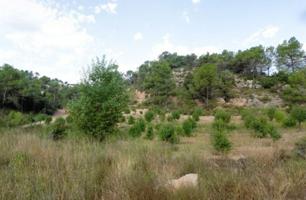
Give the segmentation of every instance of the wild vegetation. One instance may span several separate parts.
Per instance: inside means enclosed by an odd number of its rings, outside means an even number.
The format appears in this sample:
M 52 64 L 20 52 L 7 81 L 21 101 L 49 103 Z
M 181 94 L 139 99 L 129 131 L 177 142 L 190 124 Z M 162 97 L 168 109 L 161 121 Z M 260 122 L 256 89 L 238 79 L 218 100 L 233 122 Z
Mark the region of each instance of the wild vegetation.
M 236 52 L 225 50 L 221 53 L 183 56 L 166 52 L 162 53 L 157 60 L 144 62 L 136 72 L 119 73 L 117 64 L 107 61 L 105 57 L 95 59 L 80 83 L 74 86 L 29 72 L 16 69 L 8 65 L 0 66 L 0 95 L 1 99 L 0 126 L 0 199 L 253 199 L 301 199 L 305 198 L 306 176 L 306 123 L 306 67 L 305 53 L 300 42 L 294 37 L 275 47 L 258 46 Z M 196 184 L 176 186 L 170 183 L 187 174 L 197 175 Z M 62 114 L 54 113 L 59 109 L 65 110 Z

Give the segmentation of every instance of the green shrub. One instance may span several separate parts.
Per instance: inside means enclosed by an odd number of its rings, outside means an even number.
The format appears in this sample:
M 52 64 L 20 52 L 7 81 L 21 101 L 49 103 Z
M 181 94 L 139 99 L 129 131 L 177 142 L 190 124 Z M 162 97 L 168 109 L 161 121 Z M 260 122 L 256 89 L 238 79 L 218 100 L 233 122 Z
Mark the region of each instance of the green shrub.
M 128 119 L 128 124 L 131 125 L 135 123 L 135 120 L 133 116 L 129 116 Z
M 296 120 L 299 125 L 300 129 L 301 127 L 302 122 L 306 121 L 306 109 L 303 107 L 294 107 L 291 111 L 290 115 L 291 115 L 292 118 Z
M 271 124 L 266 124 L 264 131 L 265 131 L 268 136 L 269 134 L 271 138 L 275 141 L 281 138 L 281 135 L 277 129 Z
M 28 117 L 20 112 L 14 111 L 10 111 L 6 119 L 6 122 L 9 127 L 13 127 L 23 125 L 29 123 L 30 123 L 30 121 Z
M 286 118 L 286 113 L 285 112 L 280 110 L 276 110 L 275 115 L 276 116 L 274 116 L 276 121 L 279 123 L 283 123 L 283 122 Z
M 148 123 L 149 122 L 153 121 L 155 116 L 154 112 L 150 111 L 147 111 L 145 114 L 145 119 Z
M 159 136 L 162 141 L 166 141 L 173 144 L 179 142 L 179 139 L 175 131 L 175 128 L 173 124 L 168 123 L 166 124 L 162 124 L 160 127 L 158 131 L 159 131 Z
M 47 116 L 47 118 L 45 120 L 45 124 L 48 125 L 52 122 L 52 117 L 51 116 Z
M 200 116 L 204 115 L 202 114 L 204 113 L 202 108 L 197 108 L 193 111 L 192 116 L 192 117 L 195 121 L 199 121 L 200 117 Z
M 254 135 L 259 138 L 264 138 L 268 135 L 266 130 L 267 120 L 265 118 L 261 117 L 259 118 L 255 118 L 253 122 L 251 122 L 251 127 L 249 128 L 251 128 L 255 131 Z
M 144 119 L 142 118 L 141 118 L 137 120 L 136 123 L 141 129 L 141 130 L 143 133 L 146 129 L 146 123 Z
M 213 148 L 219 152 L 226 153 L 230 151 L 232 147 L 232 145 L 228 138 L 226 133 L 221 131 L 214 131 L 212 135 L 213 143 Z
M 215 120 L 222 120 L 226 123 L 229 123 L 231 119 L 231 114 L 222 109 L 218 109 L 215 113 Z
M 286 118 L 285 118 L 283 122 L 283 127 L 289 128 L 294 127 L 297 125 L 297 121 L 292 117 L 290 116 Z
M 191 136 L 192 134 L 192 132 L 194 128 L 193 129 L 193 124 L 191 120 L 189 119 L 188 119 L 184 121 L 182 125 L 184 135 L 187 136 Z
M 275 114 L 277 110 L 275 107 L 271 107 L 266 109 L 266 114 L 271 121 L 275 118 Z
M 179 120 L 180 119 L 180 115 L 181 115 L 180 111 L 173 111 L 171 114 L 172 118 L 175 120 Z
M 48 116 L 49 115 L 43 114 L 39 113 L 41 114 L 34 115 L 33 120 L 34 122 L 38 122 L 45 121 Z
M 128 132 L 128 134 L 132 137 L 140 137 L 142 132 L 140 128 L 134 124 L 132 127 L 131 126 Z
M 224 120 L 219 119 L 218 120 L 214 120 L 213 125 L 212 123 L 212 128 L 216 131 L 220 132 L 224 132 L 228 130 L 228 124 L 223 121 Z
M 146 139 L 152 140 L 154 137 L 154 130 L 152 125 L 150 123 L 147 127 L 146 135 Z
M 296 142 L 294 150 L 294 153 L 299 157 L 303 157 L 301 158 L 306 159 L 306 137 L 303 138 L 297 142 Z
M 58 140 L 63 138 L 65 136 L 66 132 L 66 122 L 64 118 L 57 118 L 53 124 L 52 123 L 51 130 L 51 134 L 54 140 Z
M 70 115 L 66 117 L 66 122 L 69 124 L 73 123 L 73 120 L 71 116 Z
M 184 132 L 183 124 L 182 126 L 176 126 L 176 130 L 175 130 L 177 134 L 177 135 L 182 136 L 186 135 L 185 134 L 185 130 Z

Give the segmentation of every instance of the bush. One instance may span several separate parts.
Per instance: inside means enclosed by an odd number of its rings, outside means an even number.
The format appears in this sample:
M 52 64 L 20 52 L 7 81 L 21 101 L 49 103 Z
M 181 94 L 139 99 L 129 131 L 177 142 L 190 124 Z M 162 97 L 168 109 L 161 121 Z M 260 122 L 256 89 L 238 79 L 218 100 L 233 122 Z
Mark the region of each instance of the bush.
M 271 135 L 269 136 L 275 141 L 281 138 L 281 135 L 277 129 L 271 124 L 266 124 L 265 128 L 264 130 L 267 135 Z
M 265 131 L 267 123 L 267 119 L 266 119 L 262 117 L 260 118 L 255 118 L 253 122 L 249 125 L 251 125 L 250 128 L 252 128 L 255 132 L 255 136 L 259 138 L 264 138 L 268 135 L 266 129 Z
M 135 123 L 135 120 L 133 116 L 129 116 L 128 119 L 128 124 L 131 125 Z
M 150 123 L 147 128 L 146 135 L 146 139 L 152 140 L 154 137 L 154 130 L 152 125 Z
M 38 122 L 45 121 L 48 116 L 49 115 L 44 114 L 40 114 L 42 113 L 38 114 L 33 117 L 33 121 L 36 122 Z
M 216 131 L 212 133 L 213 143 L 214 149 L 218 151 L 219 152 L 226 153 L 230 151 L 232 147 L 232 145 L 227 136 L 225 132 L 220 131 Z
M 49 116 L 45 119 L 45 124 L 48 125 L 52 122 L 52 118 L 53 117 Z
M 58 140 L 63 138 L 64 137 L 66 133 L 65 134 L 66 130 L 66 122 L 64 118 L 57 118 L 53 124 L 52 123 L 51 130 L 51 134 L 54 140 Z
M 294 107 L 291 111 L 290 115 L 291 115 L 292 118 L 296 120 L 299 125 L 300 129 L 301 127 L 301 123 L 305 121 L 306 119 L 306 109 L 302 107 Z
M 294 153 L 299 157 L 303 157 L 301 158 L 306 159 L 306 137 L 304 137 L 295 144 Z
M 29 123 L 30 123 L 30 121 L 28 117 L 20 112 L 14 111 L 10 111 L 5 121 L 6 121 L 6 122 L 9 127 L 13 127 L 23 125 Z
M 191 120 L 189 119 L 188 119 L 184 121 L 182 125 L 183 132 L 185 136 L 191 136 L 192 134 L 192 132 L 194 128 L 193 129 L 193 124 Z
M 271 107 L 266 109 L 266 114 L 271 121 L 275 118 L 275 116 L 277 109 L 275 107 Z
M 280 110 L 276 110 L 274 117 L 277 122 L 279 123 L 283 123 L 286 118 L 286 113 L 285 112 Z
M 289 128 L 294 127 L 298 124 L 297 123 L 295 119 L 293 117 L 289 116 L 290 117 L 285 118 L 283 122 L 283 127 Z
M 215 113 L 215 120 L 222 120 L 226 123 L 229 123 L 231 119 L 231 114 L 222 109 L 218 109 Z
M 162 141 L 166 141 L 173 144 L 179 142 L 179 139 L 176 133 L 175 132 L 175 128 L 172 124 L 168 123 L 167 124 L 163 124 L 160 126 L 158 132 L 159 130 L 159 136 Z
M 143 133 L 146 129 L 146 123 L 144 119 L 142 118 L 141 118 L 137 120 L 136 125 L 138 125 L 140 128 Z
M 226 123 L 222 120 L 218 119 L 219 120 L 214 120 L 213 125 L 212 123 L 212 128 L 216 131 L 220 132 L 224 132 L 228 130 L 228 124 Z
M 150 111 L 147 111 L 145 114 L 145 120 L 148 122 L 152 122 L 150 121 L 154 120 L 155 115 L 154 112 Z
M 180 111 L 173 111 L 171 114 L 172 118 L 175 120 L 179 120 L 180 119 L 180 115 L 181 115 Z
M 203 114 L 203 109 L 199 108 L 197 108 L 193 111 L 192 116 L 192 117 L 195 121 L 199 121 L 200 116 L 204 115 Z
M 176 130 L 175 130 L 177 134 L 177 135 L 182 136 L 186 135 L 185 134 L 185 132 L 183 126 L 176 126 Z

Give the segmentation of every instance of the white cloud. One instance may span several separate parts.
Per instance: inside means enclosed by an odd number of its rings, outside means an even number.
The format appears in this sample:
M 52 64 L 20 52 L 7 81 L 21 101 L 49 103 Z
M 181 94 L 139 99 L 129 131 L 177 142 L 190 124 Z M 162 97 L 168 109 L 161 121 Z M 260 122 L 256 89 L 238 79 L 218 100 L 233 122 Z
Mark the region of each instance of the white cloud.
M 277 26 L 268 26 L 264 28 L 259 30 L 252 34 L 244 40 L 244 44 L 247 45 L 251 44 L 263 42 L 261 41 L 264 40 L 274 38 L 279 31 L 281 29 Z
M 115 14 L 117 13 L 117 9 L 118 5 L 116 1 L 117 0 L 111 0 L 105 4 L 103 4 L 95 6 L 95 13 L 98 14 L 102 12 L 103 11 L 104 11 L 110 14 Z
M 187 11 L 184 11 L 183 14 L 182 14 L 185 21 L 185 22 L 189 24 L 190 23 L 190 19 L 189 15 Z
M 82 67 L 85 67 L 91 59 L 89 56 L 95 55 L 93 51 L 94 37 L 88 33 L 84 26 L 87 23 L 94 23 L 96 18 L 92 15 L 85 15 L 76 10 L 65 11 L 43 3 L 36 0 L 0 0 L 0 7 L 4 9 L 0 13 L 0 65 L 3 63 L 8 63 L 20 68 L 36 71 L 44 75 L 60 78 L 62 80 L 75 82 L 79 80 L 79 73 Z
M 192 0 L 192 3 L 195 4 L 196 4 L 200 3 L 201 0 Z
M 134 40 L 137 41 L 143 40 L 143 34 L 140 32 L 138 32 L 134 34 Z
M 149 57 L 154 58 L 155 58 L 163 52 L 166 51 L 174 53 L 175 52 L 182 55 L 192 54 L 193 53 L 199 56 L 209 52 L 210 53 L 215 53 L 220 51 L 220 49 L 214 46 L 201 46 L 191 47 L 182 45 L 178 45 L 174 44 L 173 43 L 171 40 L 171 35 L 168 33 L 164 35 L 162 39 L 162 42 L 156 45 L 152 48 L 152 55 Z

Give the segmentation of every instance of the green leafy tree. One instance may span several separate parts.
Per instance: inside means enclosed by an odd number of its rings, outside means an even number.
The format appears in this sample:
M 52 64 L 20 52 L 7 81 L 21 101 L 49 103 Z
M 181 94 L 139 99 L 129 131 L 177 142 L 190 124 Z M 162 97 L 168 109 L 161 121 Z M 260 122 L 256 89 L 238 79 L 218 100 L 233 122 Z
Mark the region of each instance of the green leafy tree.
M 294 72 L 298 69 L 304 66 L 305 62 L 304 60 L 305 54 L 303 50 L 303 46 L 294 36 L 287 41 L 286 40 L 281 44 L 277 47 L 276 52 L 277 65 L 280 70 L 286 70 L 284 71 Z
M 123 111 L 127 109 L 127 101 L 128 97 L 126 88 L 121 74 L 117 70 L 117 65 L 106 61 L 105 56 L 101 59 L 97 58 L 92 64 L 81 85 L 80 97 L 70 104 L 70 114 L 77 126 L 86 133 L 102 139 L 107 135 L 111 134 L 115 127 L 122 117 Z
M 150 97 L 154 104 L 161 105 L 167 105 L 169 102 L 169 97 L 174 94 L 173 93 L 175 88 L 175 83 L 173 79 L 172 72 L 172 71 L 167 62 L 151 62 L 149 66 L 150 66 L 150 68 L 145 76 L 144 81 L 144 89 L 151 95 Z
M 205 102 L 206 102 L 207 107 L 209 103 L 209 99 L 212 99 L 214 96 L 214 90 L 216 87 L 218 82 L 217 69 L 216 65 L 214 64 L 208 64 L 200 67 L 194 70 L 193 75 L 192 81 L 196 96 Z

